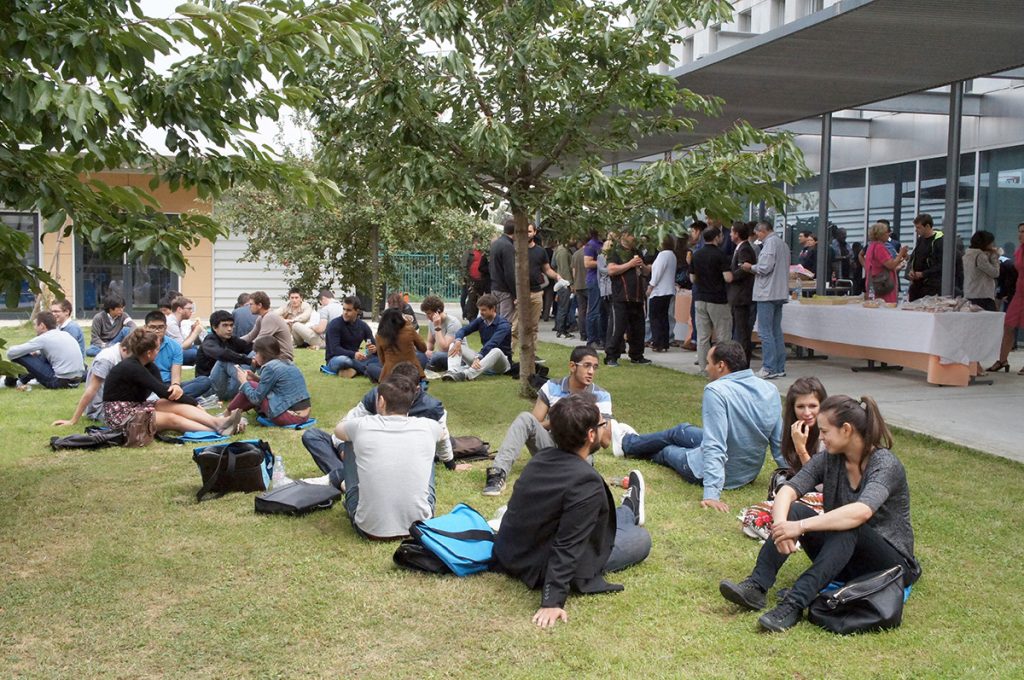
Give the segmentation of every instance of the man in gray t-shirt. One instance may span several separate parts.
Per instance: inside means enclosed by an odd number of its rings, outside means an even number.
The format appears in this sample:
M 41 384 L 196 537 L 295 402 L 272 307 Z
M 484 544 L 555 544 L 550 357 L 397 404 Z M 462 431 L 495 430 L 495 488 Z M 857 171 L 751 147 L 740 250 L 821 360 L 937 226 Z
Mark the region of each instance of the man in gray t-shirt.
M 426 358 L 427 356 L 427 368 L 444 373 L 449 369 L 448 358 L 448 351 L 451 345 L 455 340 L 455 334 L 463 327 L 459 320 L 451 317 L 446 314 L 443 300 L 437 296 L 427 295 L 421 304 L 421 310 L 426 316 L 429 324 L 428 329 Z
M 407 416 L 413 398 L 414 386 L 412 380 L 402 377 L 384 381 L 377 389 L 377 414 L 339 423 L 334 432 L 340 441 L 351 441 L 352 449 L 345 459 L 345 507 L 352 523 L 359 533 L 369 538 L 386 539 L 406 537 L 413 522 L 433 517 L 435 499 L 433 466 L 436 444 L 445 434 L 439 423 L 430 419 Z

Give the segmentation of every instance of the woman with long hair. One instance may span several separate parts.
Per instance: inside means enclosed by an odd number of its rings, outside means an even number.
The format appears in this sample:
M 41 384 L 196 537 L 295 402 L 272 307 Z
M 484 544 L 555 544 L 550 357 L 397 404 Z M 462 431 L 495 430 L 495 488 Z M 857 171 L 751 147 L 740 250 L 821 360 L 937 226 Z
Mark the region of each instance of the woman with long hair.
M 999 252 L 995 244 L 995 235 L 988 231 L 980 230 L 972 235 L 969 247 L 964 254 L 962 259 L 964 279 L 964 296 L 974 304 L 987 311 L 996 312 L 995 292 L 1000 270 Z
M 914 555 L 914 535 L 910 520 L 910 495 L 905 470 L 891 450 L 893 439 L 872 397 L 862 397 L 859 401 L 844 395 L 828 397 L 820 406 L 818 425 L 827 455 L 812 456 L 797 475 L 787 482 L 775 497 L 771 538 L 762 545 L 752 574 L 738 584 L 726 579 L 719 584 L 722 597 L 751 611 L 765 608 L 767 591 L 774 585 L 779 570 L 800 542 L 812 563 L 774 608 L 758 619 L 764 629 L 779 632 L 798 624 L 804 610 L 824 587 L 834 580 L 846 581 L 896 566 L 902 567 L 905 587 L 918 580 L 922 570 Z M 820 515 L 795 500 L 821 483 L 823 487 L 825 513 Z
M 181 432 L 214 431 L 224 434 L 233 434 L 242 429 L 242 413 L 229 411 L 225 417 L 216 417 L 195 406 L 177 403 L 184 393 L 178 385 L 167 386 L 162 381 L 158 370 L 153 363 L 160 348 L 160 340 L 154 332 L 138 328 L 121 341 L 128 355 L 110 371 L 104 384 L 104 418 L 109 428 L 127 431 L 130 423 L 132 432 L 144 434 L 129 444 L 141 446 L 149 442 L 157 431 L 172 430 Z M 156 401 L 146 401 L 151 392 L 160 398 Z
M 262 336 L 253 342 L 254 365 L 258 367 L 256 374 L 236 366 L 236 372 L 241 388 L 229 405 L 229 410 L 237 409 L 241 412 L 252 409 L 279 426 L 302 424 L 308 420 L 311 409 L 311 401 L 305 380 L 299 368 L 282 356 L 279 341 L 272 336 Z
M 426 350 L 426 345 L 423 339 L 412 324 L 407 320 L 400 309 L 387 309 L 381 314 L 376 336 L 377 353 L 382 365 L 379 381 L 386 379 L 394 367 L 404 361 L 408 361 L 420 367 L 419 377 L 422 381 L 425 377 L 417 351 L 423 354 Z
M 1009 371 L 1009 353 L 1014 343 L 1014 336 L 1018 329 L 1024 328 L 1024 221 L 1018 225 L 1018 233 L 1019 245 L 1014 255 L 1014 265 L 1017 271 L 1017 279 L 1014 295 L 1006 311 L 1004 321 L 1004 332 L 1001 345 L 999 360 L 987 369 L 991 372 L 1002 370 Z M 1024 376 L 1024 367 L 1017 373 Z

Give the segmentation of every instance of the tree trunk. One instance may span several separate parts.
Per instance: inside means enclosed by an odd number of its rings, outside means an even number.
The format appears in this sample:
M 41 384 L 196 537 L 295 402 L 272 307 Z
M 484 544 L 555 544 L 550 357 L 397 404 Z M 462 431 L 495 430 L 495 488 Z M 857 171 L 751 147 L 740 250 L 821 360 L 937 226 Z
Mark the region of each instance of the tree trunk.
M 371 225 L 370 233 L 371 271 L 371 317 L 374 322 L 379 320 L 379 311 L 382 306 L 382 290 L 380 268 L 380 252 L 379 225 L 375 223 Z
M 524 339 L 536 336 L 537 329 L 533 321 L 530 304 L 529 260 L 528 250 L 529 246 L 528 230 L 529 218 L 524 207 L 517 202 L 513 202 L 512 207 L 515 229 L 514 239 L 516 268 L 516 307 L 518 318 L 519 335 L 520 395 L 527 399 L 535 396 L 535 391 L 528 381 L 535 371 L 535 342 L 524 348 Z

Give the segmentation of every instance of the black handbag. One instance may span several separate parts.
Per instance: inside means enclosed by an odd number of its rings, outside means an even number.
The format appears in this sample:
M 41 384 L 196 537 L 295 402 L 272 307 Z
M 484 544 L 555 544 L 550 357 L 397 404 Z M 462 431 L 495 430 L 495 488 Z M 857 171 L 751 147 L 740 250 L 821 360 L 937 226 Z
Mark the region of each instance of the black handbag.
M 849 582 L 837 590 L 819 595 L 810 605 L 807 618 L 810 622 L 837 634 L 848 634 L 896 628 L 901 624 L 904 602 L 903 567 L 898 565 L 889 569 L 863 576 Z
M 193 458 L 202 476 L 203 486 L 196 494 L 197 502 L 202 501 L 207 494 L 215 493 L 219 496 L 225 493 L 235 491 L 245 492 L 266 490 L 269 486 L 274 460 L 274 456 L 268 443 L 262 440 L 245 440 L 221 444 L 217 444 L 194 449 Z
M 341 498 L 341 490 L 329 485 L 312 484 L 301 481 L 295 481 L 285 486 L 276 488 L 265 494 L 256 496 L 254 503 L 255 512 L 263 514 L 279 514 L 295 516 L 305 515 L 317 510 L 328 509 L 333 506 L 334 502 Z

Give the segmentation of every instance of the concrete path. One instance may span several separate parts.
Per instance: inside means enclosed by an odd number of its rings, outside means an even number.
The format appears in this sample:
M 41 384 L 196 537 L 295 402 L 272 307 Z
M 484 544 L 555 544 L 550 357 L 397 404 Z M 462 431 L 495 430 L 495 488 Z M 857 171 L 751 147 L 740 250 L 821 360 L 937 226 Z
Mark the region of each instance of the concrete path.
M 927 383 L 923 372 L 911 370 L 884 372 L 852 372 L 850 367 L 867 365 L 864 361 L 836 357 L 825 360 L 787 360 L 786 377 L 775 381 L 782 395 L 798 377 L 815 376 L 821 379 L 830 394 L 869 395 L 877 401 L 888 423 L 909 430 L 1024 463 L 1024 437 L 1021 426 L 1024 421 L 1024 377 L 1016 374 L 1024 365 L 1024 350 L 1010 354 L 1011 373 L 988 374 L 983 380 L 993 379 L 994 385 L 975 385 L 963 388 L 935 386 Z M 697 374 L 696 352 L 673 348 L 665 354 L 648 350 L 645 356 L 658 365 L 691 374 Z M 570 346 L 578 345 L 578 340 L 556 338 L 549 322 L 541 322 L 540 340 Z M 761 362 L 755 358 L 753 365 L 757 369 Z

